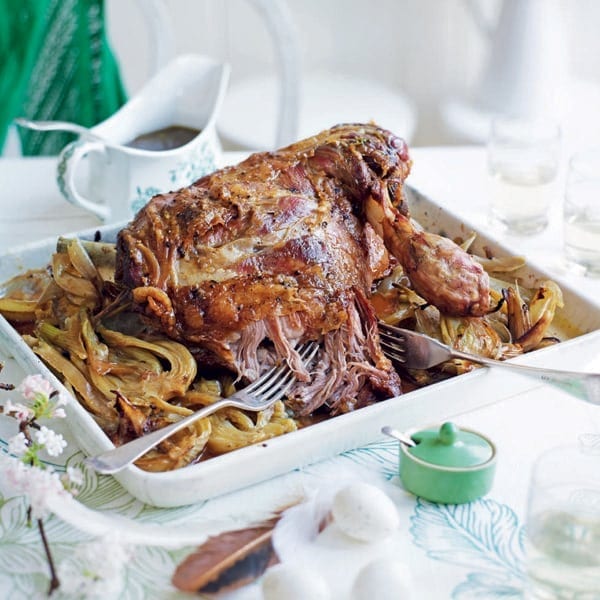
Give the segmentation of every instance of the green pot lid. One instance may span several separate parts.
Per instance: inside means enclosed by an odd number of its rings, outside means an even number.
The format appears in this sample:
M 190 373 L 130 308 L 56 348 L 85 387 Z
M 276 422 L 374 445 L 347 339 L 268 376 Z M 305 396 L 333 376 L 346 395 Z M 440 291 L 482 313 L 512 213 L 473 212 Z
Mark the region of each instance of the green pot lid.
M 456 425 L 450 422 L 445 422 L 439 429 L 429 429 L 417 432 L 410 436 L 418 445 L 406 449 L 408 453 L 421 460 L 433 464 L 456 468 L 477 466 L 489 461 L 493 455 L 493 449 L 490 443 L 483 437 L 473 432 L 460 430 Z

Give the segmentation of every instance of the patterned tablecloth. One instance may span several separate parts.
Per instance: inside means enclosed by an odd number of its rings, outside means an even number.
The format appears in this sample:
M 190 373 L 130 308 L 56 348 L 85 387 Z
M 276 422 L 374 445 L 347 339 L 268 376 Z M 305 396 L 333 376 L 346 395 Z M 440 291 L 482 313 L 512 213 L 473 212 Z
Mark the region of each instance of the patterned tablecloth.
M 353 576 L 363 564 L 378 556 L 395 556 L 409 566 L 414 599 L 425 600 L 524 597 L 524 517 L 531 464 L 544 449 L 565 443 L 574 443 L 583 434 L 600 434 L 600 408 L 579 401 L 554 387 L 542 385 L 456 418 L 456 424 L 486 433 L 498 446 L 498 463 L 493 489 L 485 498 L 460 506 L 433 504 L 404 492 L 398 477 L 398 447 L 393 440 L 380 440 L 325 461 L 228 495 L 178 509 L 159 509 L 147 506 L 130 496 L 112 477 L 88 473 L 77 500 L 91 509 L 89 531 L 97 520 L 98 528 L 112 530 L 113 536 L 126 545 L 131 532 L 146 534 L 148 543 L 128 547 L 122 574 L 116 578 L 111 598 L 187 598 L 174 589 L 169 581 L 177 564 L 194 548 L 189 543 L 177 548 L 177 533 L 192 528 L 198 531 L 198 542 L 218 531 L 240 528 L 262 519 L 301 492 L 325 489 L 346 480 L 366 479 L 379 484 L 398 507 L 401 525 L 392 537 L 375 545 L 348 541 L 333 527 L 326 528 L 303 558 L 308 570 L 320 573 L 329 583 L 335 599 L 347 598 Z M 48 584 L 48 570 L 37 528 L 27 525 L 27 505 L 22 497 L 12 497 L 7 485 L 0 480 L 0 596 L 13 599 L 43 596 Z M 463 183 L 467 172 L 484 164 L 481 149 L 426 149 L 415 152 L 415 185 L 439 198 L 462 199 L 466 211 Z M 46 519 L 46 533 L 57 561 L 64 569 L 77 568 L 86 557 L 80 550 L 90 547 L 99 561 L 111 547 L 92 548 L 98 539 L 74 525 L 80 517 L 66 513 Z M 558 250 L 551 231 L 535 240 L 523 242 L 520 250 L 549 262 L 557 261 Z M 26 216 L 21 220 L 1 210 L 0 225 L 10 244 L 17 239 L 16 228 L 32 236 Z M 36 203 L 35 189 L 23 197 L 34 233 L 42 227 L 44 204 Z M 19 366 L 9 357 L 6 349 L 0 349 L 0 360 L 6 364 L 0 379 L 16 383 L 24 376 Z M 69 442 L 68 455 L 58 468 L 79 462 L 83 458 L 67 429 L 61 429 Z M 14 432 L 14 421 L 0 416 L 0 451 L 6 451 L 6 441 Z M 256 583 L 230 595 L 235 600 L 261 599 L 260 587 Z M 68 218 L 86 220 L 81 214 L 46 224 L 51 235 L 70 228 Z M 174 543 L 169 547 L 150 544 L 157 526 Z M 26 168 L 47 176 L 52 168 L 49 161 L 28 162 Z M 581 348 L 580 364 L 590 366 L 599 348 Z M 597 282 L 570 279 L 589 295 L 597 292 Z M 430 184 L 432 172 L 444 180 L 443 189 Z M 0 162 L 0 171 L 10 168 L 13 178 L 15 166 Z M 436 422 L 435 415 L 426 415 L 422 425 Z M 470 196 L 475 205 L 479 189 Z M 0 202 L 7 205 L 6 191 Z

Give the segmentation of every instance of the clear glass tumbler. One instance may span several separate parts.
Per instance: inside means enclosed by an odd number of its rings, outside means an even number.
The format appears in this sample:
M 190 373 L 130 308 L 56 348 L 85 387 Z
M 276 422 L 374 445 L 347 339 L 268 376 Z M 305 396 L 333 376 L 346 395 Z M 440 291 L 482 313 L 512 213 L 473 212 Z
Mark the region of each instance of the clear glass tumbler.
M 497 118 L 492 121 L 487 145 L 488 167 L 491 180 L 491 194 L 490 203 L 492 219 L 510 233 L 527 235 L 537 233 L 545 229 L 548 223 L 549 208 L 558 195 L 556 180 L 560 162 L 561 144 L 561 132 L 559 124 L 551 120 L 530 120 L 506 118 Z
M 598 451 L 580 445 L 554 448 L 541 455 L 534 465 L 530 484 L 526 530 L 527 562 L 527 591 L 526 598 L 538 600 L 573 599 L 600 600 L 600 455 Z
M 564 248 L 567 261 L 576 267 L 586 275 L 594 277 L 600 277 L 600 148 L 592 150 L 584 151 L 573 156 L 569 163 L 565 192 L 564 211 Z

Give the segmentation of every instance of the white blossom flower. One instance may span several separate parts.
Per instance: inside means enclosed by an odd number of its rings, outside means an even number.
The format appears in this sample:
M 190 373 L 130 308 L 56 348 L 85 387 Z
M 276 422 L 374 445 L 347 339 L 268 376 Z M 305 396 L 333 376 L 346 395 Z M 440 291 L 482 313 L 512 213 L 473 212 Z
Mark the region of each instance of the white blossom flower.
M 23 395 L 23 397 L 29 400 L 35 400 L 36 395 L 40 394 L 46 397 L 50 396 L 54 390 L 53 386 L 40 374 L 34 374 L 26 377 L 16 389 Z
M 123 584 L 123 572 L 131 556 L 131 550 L 119 542 L 118 536 L 113 535 L 94 540 L 86 544 L 81 544 L 77 546 L 73 554 L 59 565 L 58 573 L 61 581 L 61 591 L 70 598 L 100 599 L 117 597 L 122 590 Z
M 27 451 L 28 447 L 28 440 L 23 432 L 19 432 L 19 433 L 9 439 L 8 444 L 8 449 L 9 453 L 19 456 L 23 455 Z
M 57 473 L 48 469 L 42 469 L 25 464 L 18 459 L 5 455 L 0 455 L 0 478 L 9 485 L 16 494 L 26 496 L 30 505 L 33 520 L 42 519 L 49 513 L 50 501 L 56 498 L 71 498 L 64 488 Z
M 67 444 L 62 435 L 57 433 L 45 426 L 41 426 L 40 430 L 34 432 L 34 436 L 37 442 L 41 445 L 43 445 L 47 453 L 51 456 L 55 457 L 59 456 L 67 445 Z
M 66 469 L 66 473 L 68 480 L 71 485 L 80 486 L 84 483 L 84 478 L 83 471 L 78 467 L 74 467 L 68 466 Z
M 64 409 L 62 408 L 54 408 L 51 413 L 50 416 L 52 418 L 66 418 L 66 413 Z
M 5 402 L 3 410 L 4 414 L 11 416 L 17 419 L 21 423 L 29 421 L 34 415 L 34 412 L 28 407 L 23 404 L 19 403 L 14 403 L 9 399 Z
M 23 483 L 27 476 L 27 466 L 19 460 L 5 455 L 0 454 L 0 470 L 4 473 L 5 477 L 4 478 L 9 485 L 9 486 L 19 492 L 22 487 Z
M 66 395 L 62 392 L 58 393 L 60 394 L 55 395 L 52 399 L 50 411 L 48 416 L 51 418 L 66 418 L 66 413 L 63 407 L 67 404 L 67 399 Z
M 63 393 L 65 392 L 59 392 L 55 397 L 55 406 L 58 407 L 64 406 L 66 405 L 68 401 L 67 396 Z

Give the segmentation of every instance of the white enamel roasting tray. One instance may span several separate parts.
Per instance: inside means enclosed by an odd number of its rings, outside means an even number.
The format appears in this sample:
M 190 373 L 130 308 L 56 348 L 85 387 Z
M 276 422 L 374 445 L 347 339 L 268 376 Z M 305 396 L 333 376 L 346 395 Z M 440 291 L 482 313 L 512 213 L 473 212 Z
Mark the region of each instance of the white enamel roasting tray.
M 442 421 L 478 407 L 492 403 L 540 385 L 538 380 L 500 370 L 480 369 L 341 416 L 336 417 L 274 439 L 245 448 L 178 470 L 160 473 L 150 473 L 131 466 L 115 476 L 133 496 L 146 503 L 162 507 L 186 505 L 244 487 L 379 439 L 382 425 L 391 425 L 401 430 Z M 563 285 L 565 306 L 557 315 L 556 321 L 563 343 L 517 358 L 522 362 L 572 370 L 582 370 L 581 356 L 590 356 L 593 348 L 600 344 L 600 309 Z M 465 238 L 474 228 L 414 190 L 407 187 L 406 191 L 412 216 L 427 229 L 454 238 L 458 236 Z M 28 269 L 45 267 L 55 249 L 57 239 L 53 238 L 22 247 L 0 257 L 0 282 Z M 112 444 L 88 413 L 71 397 L 67 409 L 69 425 L 82 450 L 87 454 L 95 454 L 111 448 Z M 40 372 L 53 381 L 56 386 L 65 389 L 4 319 L 0 317 L 0 342 L 27 372 Z M 528 264 L 515 274 L 528 288 L 552 276 Z M 509 251 L 480 232 L 474 245 L 475 252 L 482 254 L 484 246 L 498 256 L 513 254 Z M 103 241 L 114 241 L 119 225 L 80 232 L 79 237 L 91 240 L 99 230 Z

